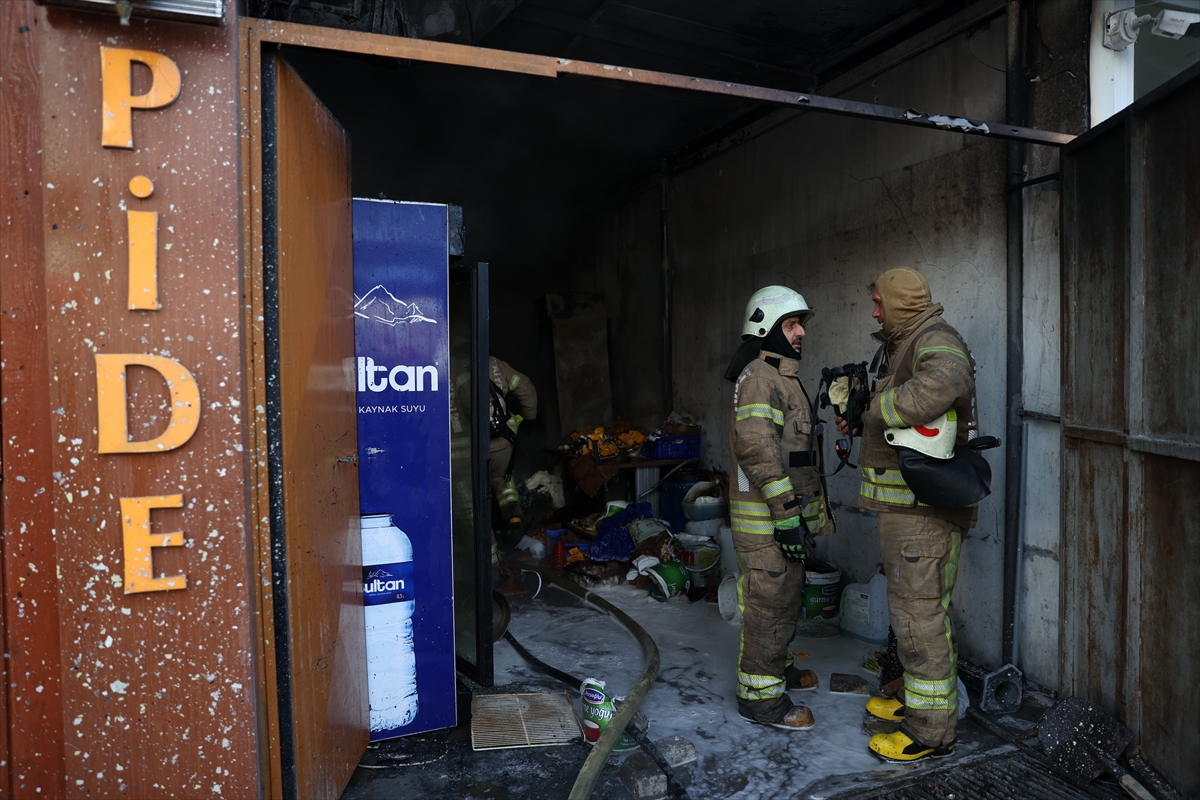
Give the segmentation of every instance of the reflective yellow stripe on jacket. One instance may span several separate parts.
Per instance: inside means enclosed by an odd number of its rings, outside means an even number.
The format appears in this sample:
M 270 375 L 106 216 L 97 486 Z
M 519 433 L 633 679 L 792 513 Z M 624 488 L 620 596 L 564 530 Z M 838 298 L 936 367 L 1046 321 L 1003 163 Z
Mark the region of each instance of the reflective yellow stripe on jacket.
M 764 499 L 771 499 L 793 491 L 793 487 L 790 478 L 785 476 L 785 477 L 764 484 L 761 490 Z
M 778 426 L 782 427 L 784 423 L 784 415 L 782 411 L 764 403 L 752 403 L 739 406 L 737 410 L 736 420 L 740 421 L 754 417 L 763 418 L 769 420 Z
M 903 419 L 897 411 L 895 403 L 895 395 L 896 389 L 887 389 L 879 395 L 880 409 L 881 416 L 886 424 L 890 427 L 905 427 L 907 426 Z
M 865 466 L 860 468 L 861 479 L 860 496 L 882 503 L 908 507 L 914 506 L 916 500 L 915 496 L 904 480 L 899 469 L 887 469 L 878 474 L 875 469 Z

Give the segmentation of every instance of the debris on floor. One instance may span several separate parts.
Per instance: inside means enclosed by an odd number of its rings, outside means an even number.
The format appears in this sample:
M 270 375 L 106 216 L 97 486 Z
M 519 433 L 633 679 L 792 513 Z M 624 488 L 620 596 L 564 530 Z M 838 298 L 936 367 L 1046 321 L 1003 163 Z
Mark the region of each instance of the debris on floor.
M 659 766 L 645 753 L 635 753 L 627 758 L 622 764 L 619 771 L 621 781 L 637 800 L 656 800 L 667 796 L 668 789 L 667 778 Z M 672 769 L 697 761 L 696 745 L 682 736 L 675 735 L 654 741 L 654 745 Z
M 472 748 L 477 751 L 492 749 L 565 745 L 577 741 L 582 733 L 570 700 L 565 692 L 547 693 L 501 694 L 478 695 L 471 700 L 471 728 Z
M 856 694 L 869 696 L 871 692 L 869 685 L 865 679 L 860 676 L 834 672 L 830 675 L 829 692 L 837 694 Z
M 898 777 L 885 785 L 821 796 L 822 800 L 945 800 L 952 798 L 975 800 L 1091 800 L 1092 796 L 1078 789 L 1047 771 L 1034 761 L 1020 753 L 1004 752 L 971 759 L 957 759 L 932 771 Z
M 545 470 L 538 471 L 525 480 L 524 487 L 531 496 L 542 495 L 551 510 L 562 508 L 566 504 L 563 478 L 560 467 L 553 472 Z M 522 503 L 528 508 L 532 503 Z

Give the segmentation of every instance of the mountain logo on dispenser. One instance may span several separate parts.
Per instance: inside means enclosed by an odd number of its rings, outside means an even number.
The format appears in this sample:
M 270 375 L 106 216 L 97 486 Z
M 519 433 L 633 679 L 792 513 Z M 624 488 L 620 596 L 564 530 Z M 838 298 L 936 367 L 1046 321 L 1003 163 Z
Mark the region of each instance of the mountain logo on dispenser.
M 394 327 L 398 325 L 423 322 L 436 324 L 436 320 L 423 316 L 415 302 L 410 304 L 398 299 L 382 285 L 377 285 L 360 298 L 355 297 L 354 312 L 355 316 Z

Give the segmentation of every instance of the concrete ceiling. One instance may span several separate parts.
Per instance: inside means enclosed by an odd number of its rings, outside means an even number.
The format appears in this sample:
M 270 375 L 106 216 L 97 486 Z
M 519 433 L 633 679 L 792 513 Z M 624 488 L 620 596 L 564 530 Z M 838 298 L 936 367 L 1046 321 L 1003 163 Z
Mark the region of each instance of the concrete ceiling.
M 969 4 L 963 0 L 649 0 L 244 0 L 247 12 L 252 16 L 563 57 L 767 86 L 811 91 L 836 73 Z
M 839 2 L 754 0 L 525 0 L 486 36 L 485 46 L 548 54 L 775 87 L 814 89 L 820 73 L 831 69 L 868 36 L 886 26 L 911 24 L 947 5 L 946 0 L 922 3 L 915 0 L 843 0 Z

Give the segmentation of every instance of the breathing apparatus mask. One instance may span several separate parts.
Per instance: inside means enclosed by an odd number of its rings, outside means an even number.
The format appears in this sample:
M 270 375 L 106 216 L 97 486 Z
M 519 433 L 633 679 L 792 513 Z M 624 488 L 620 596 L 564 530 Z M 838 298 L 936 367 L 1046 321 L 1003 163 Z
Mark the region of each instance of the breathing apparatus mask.
M 870 398 L 870 389 L 866 361 L 855 364 L 851 363 L 838 367 L 824 367 L 817 392 L 817 397 L 821 410 L 832 406 L 838 416 L 846 420 L 849 427 L 849 435 L 835 440 L 835 453 L 839 462 L 831 473 L 819 473 L 823 477 L 834 475 L 848 464 L 856 431 L 862 429 L 862 415 L 868 406 Z M 813 437 L 809 447 L 818 443 L 818 437 Z

